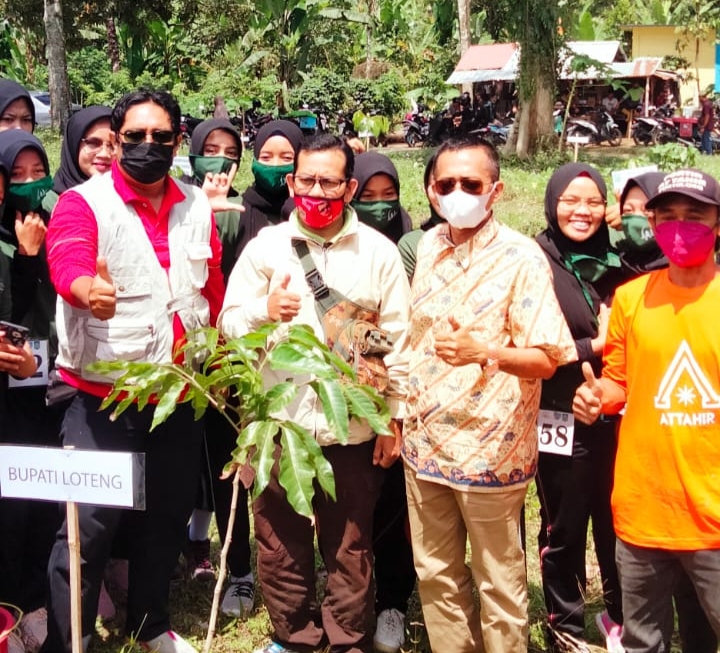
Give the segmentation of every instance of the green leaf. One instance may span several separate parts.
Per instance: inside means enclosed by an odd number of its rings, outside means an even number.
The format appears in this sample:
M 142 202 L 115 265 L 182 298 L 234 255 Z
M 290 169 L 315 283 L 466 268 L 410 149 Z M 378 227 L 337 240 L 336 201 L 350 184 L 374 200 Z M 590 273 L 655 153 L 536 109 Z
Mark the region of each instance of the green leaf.
M 332 375 L 332 367 L 324 361 L 313 357 L 304 348 L 286 341 L 280 343 L 271 349 L 268 353 L 268 361 L 272 370 L 280 370 L 297 374 L 314 374 L 324 376 Z
M 297 395 L 298 387 L 294 382 L 284 382 L 276 385 L 269 390 L 266 395 L 267 403 L 267 413 L 275 413 L 281 410 L 294 400 Z
M 348 408 L 341 385 L 338 381 L 332 380 L 318 379 L 310 383 L 321 401 L 322 408 L 330 429 L 338 440 L 342 443 L 347 442 L 349 426 L 348 413 Z
M 279 425 L 274 421 L 256 421 L 248 425 L 247 430 L 250 443 L 256 447 L 251 459 L 256 473 L 253 494 L 254 497 L 258 497 L 267 486 L 269 482 L 274 461 L 274 450 L 275 446 L 274 437 L 278 431 Z M 240 438 L 237 443 L 240 445 Z
M 313 516 L 313 509 L 312 502 L 315 492 L 313 484 L 314 478 L 314 468 L 307 450 L 302 444 L 302 439 L 298 438 L 292 431 L 281 426 L 281 449 L 279 465 L 279 482 L 286 492 L 288 501 L 295 511 L 308 517 Z
M 372 387 L 361 385 L 343 385 L 342 389 L 351 410 L 351 414 L 355 417 L 366 420 L 373 431 L 379 435 L 388 435 L 392 433 L 389 428 L 390 416 L 389 409 L 380 395 Z
M 154 410 L 152 423 L 150 429 L 151 432 L 159 425 L 165 422 L 175 409 L 181 395 L 186 386 L 185 382 L 180 379 L 170 379 L 170 383 L 164 389 Z

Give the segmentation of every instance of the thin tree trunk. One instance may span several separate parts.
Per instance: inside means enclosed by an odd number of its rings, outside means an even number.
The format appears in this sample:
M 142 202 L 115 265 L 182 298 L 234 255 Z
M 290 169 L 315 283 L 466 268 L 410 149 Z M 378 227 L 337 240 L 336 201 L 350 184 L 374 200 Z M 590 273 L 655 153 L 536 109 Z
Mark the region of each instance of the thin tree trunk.
M 44 0 L 44 21 L 47 43 L 48 79 L 51 102 L 51 123 L 54 128 L 63 129 L 69 117 L 70 109 L 70 97 L 67 73 L 66 54 L 62 15 L 62 0 Z
M 107 35 L 108 53 L 110 59 L 112 72 L 115 73 L 119 72 L 121 68 L 120 53 L 118 38 L 115 20 L 113 16 L 108 16 L 105 21 Z
M 471 12 L 470 5 L 470 0 L 457 0 L 458 14 L 460 57 L 468 50 L 471 44 L 470 23 Z M 472 83 L 464 83 L 462 86 L 464 92 L 468 92 L 472 94 Z

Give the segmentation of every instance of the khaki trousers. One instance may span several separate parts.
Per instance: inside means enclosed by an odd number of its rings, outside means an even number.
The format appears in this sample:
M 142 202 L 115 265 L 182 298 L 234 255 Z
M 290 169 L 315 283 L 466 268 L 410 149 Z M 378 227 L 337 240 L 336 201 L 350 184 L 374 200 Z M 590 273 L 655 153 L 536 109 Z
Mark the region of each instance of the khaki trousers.
M 432 650 L 436 653 L 522 653 L 528 651 L 527 587 L 525 564 L 519 535 L 521 510 L 526 492 L 526 487 L 499 492 L 465 492 L 443 485 L 418 479 L 412 469 L 406 467 L 406 481 L 414 557 L 424 618 Z M 472 593 L 472 578 L 476 583 L 480 597 L 479 611 Z M 470 569 L 465 563 L 467 537 L 471 545 Z

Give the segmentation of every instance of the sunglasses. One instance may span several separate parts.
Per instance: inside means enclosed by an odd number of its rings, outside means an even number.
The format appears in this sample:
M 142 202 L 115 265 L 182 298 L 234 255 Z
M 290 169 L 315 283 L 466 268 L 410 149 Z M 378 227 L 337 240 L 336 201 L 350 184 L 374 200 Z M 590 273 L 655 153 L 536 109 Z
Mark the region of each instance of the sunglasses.
M 120 134 L 128 144 L 139 144 L 145 142 L 147 135 L 151 136 L 153 143 L 163 145 L 169 145 L 173 143 L 175 139 L 175 133 L 170 130 L 153 130 L 149 132 L 142 130 L 129 130 L 121 133 Z
M 454 191 L 459 184 L 462 191 L 472 195 L 482 195 L 486 184 L 481 180 L 466 178 L 455 179 L 455 178 L 436 179 L 433 186 L 437 194 L 443 196 L 448 195 Z

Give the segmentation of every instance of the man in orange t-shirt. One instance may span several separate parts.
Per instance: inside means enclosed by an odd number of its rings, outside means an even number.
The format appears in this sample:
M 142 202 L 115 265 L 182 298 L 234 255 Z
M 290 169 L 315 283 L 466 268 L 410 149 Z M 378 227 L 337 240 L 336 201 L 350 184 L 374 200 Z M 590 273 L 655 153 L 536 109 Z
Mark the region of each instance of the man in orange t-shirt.
M 641 277 L 617 289 L 613 304 L 605 350 L 602 377 L 596 380 L 589 365 L 583 365 L 586 381 L 577 391 L 573 406 L 576 417 L 589 425 L 602 414 L 617 414 L 625 405 L 625 414 L 620 427 L 612 504 L 617 541 L 616 558 L 621 583 L 624 618 L 622 643 L 626 653 L 669 651 L 673 626 L 672 589 L 681 569 L 687 571 L 714 631 L 720 633 L 720 391 L 720 278 L 714 262 L 714 243 L 720 231 L 720 186 L 715 179 L 697 170 L 681 170 L 667 175 L 645 207 L 655 212 L 650 221 L 657 243 L 669 260 L 669 267 Z

